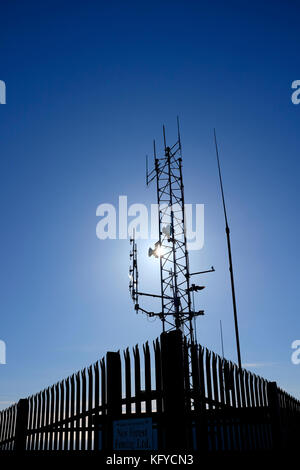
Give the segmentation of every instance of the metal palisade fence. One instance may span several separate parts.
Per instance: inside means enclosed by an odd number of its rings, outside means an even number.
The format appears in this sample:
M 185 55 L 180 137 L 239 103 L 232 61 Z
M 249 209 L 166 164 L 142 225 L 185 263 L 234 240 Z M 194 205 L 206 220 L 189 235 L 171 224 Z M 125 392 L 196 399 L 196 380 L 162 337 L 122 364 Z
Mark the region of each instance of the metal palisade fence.
M 128 348 L 123 352 L 108 352 L 105 358 L 60 382 L 0 412 L 0 451 L 75 451 L 146 450 L 170 450 L 215 453 L 223 452 L 264 451 L 293 448 L 300 438 L 300 402 L 278 388 L 275 382 L 270 382 L 237 366 L 214 353 L 198 345 L 189 346 L 178 330 L 160 335 L 151 348 L 147 342 L 141 349 L 137 346 L 130 352 Z

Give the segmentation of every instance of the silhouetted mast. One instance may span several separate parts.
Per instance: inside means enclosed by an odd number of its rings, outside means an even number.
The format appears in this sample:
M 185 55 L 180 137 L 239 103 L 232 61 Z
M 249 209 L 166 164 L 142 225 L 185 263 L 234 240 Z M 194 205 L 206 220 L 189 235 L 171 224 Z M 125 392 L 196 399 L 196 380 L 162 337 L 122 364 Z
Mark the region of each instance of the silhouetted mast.
M 185 205 L 182 169 L 182 151 L 179 122 L 177 117 L 177 140 L 171 147 L 167 145 L 165 128 L 163 125 L 163 152 L 157 152 L 155 141 L 153 143 L 153 153 L 154 165 L 150 172 L 148 165 L 148 160 L 146 156 L 146 182 L 148 186 L 154 180 L 156 187 L 156 191 L 158 211 L 158 241 L 148 251 L 148 256 L 156 258 L 159 262 L 160 278 L 160 294 L 154 294 L 141 292 L 138 287 L 138 277 L 137 248 L 134 233 L 131 238 L 131 265 L 129 273 L 130 279 L 129 289 L 133 300 L 136 312 L 141 312 L 150 317 L 158 317 L 162 323 L 162 330 L 166 332 L 174 329 L 181 330 L 185 336 L 189 345 L 196 344 L 196 339 L 194 321 L 199 316 L 205 314 L 203 310 L 196 311 L 192 302 L 192 295 L 196 292 L 201 291 L 204 287 L 190 283 L 191 276 L 214 271 L 213 267 L 209 270 L 191 273 L 189 269 L 189 255 L 187 247 Z M 160 310 L 155 312 L 148 311 L 140 306 L 139 299 L 140 295 L 160 299 Z
M 237 349 L 238 363 L 240 369 L 242 368 L 240 348 L 239 333 L 238 325 L 237 312 L 235 292 L 234 279 L 232 259 L 231 248 L 230 231 L 228 223 L 224 194 L 222 178 L 220 164 L 218 148 L 215 129 L 214 130 L 214 136 L 216 152 L 220 185 L 221 190 L 223 207 L 225 220 L 225 226 L 227 241 L 228 253 L 229 263 L 229 267 L 231 282 L 232 297 L 234 317 L 235 328 L 236 342 Z

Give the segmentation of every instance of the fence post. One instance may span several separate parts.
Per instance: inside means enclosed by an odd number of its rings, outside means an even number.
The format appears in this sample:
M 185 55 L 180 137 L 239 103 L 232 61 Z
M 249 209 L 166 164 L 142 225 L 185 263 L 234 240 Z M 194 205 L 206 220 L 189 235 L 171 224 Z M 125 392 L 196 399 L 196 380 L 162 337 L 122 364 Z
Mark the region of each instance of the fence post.
M 272 434 L 272 446 L 274 450 L 279 451 L 283 445 L 281 429 L 281 421 L 279 401 L 278 395 L 277 384 L 276 382 L 268 382 L 267 386 L 268 406 L 271 418 Z
M 20 399 L 17 405 L 16 427 L 15 432 L 15 443 L 14 450 L 18 452 L 22 452 L 22 451 L 26 450 L 26 436 L 28 420 L 28 414 L 29 406 L 28 399 Z
M 121 360 L 119 352 L 108 352 L 106 356 L 106 426 L 105 439 L 104 446 L 106 450 L 113 450 L 113 420 L 117 418 L 121 415 L 122 411 L 122 406 L 121 402 L 122 394 L 122 387 L 121 364 Z
M 176 450 L 188 448 L 188 432 L 186 419 L 185 398 L 184 362 L 183 351 L 183 341 L 181 331 L 176 330 L 170 332 L 161 334 L 162 373 L 163 403 L 163 412 L 165 421 L 166 439 L 166 448 Z

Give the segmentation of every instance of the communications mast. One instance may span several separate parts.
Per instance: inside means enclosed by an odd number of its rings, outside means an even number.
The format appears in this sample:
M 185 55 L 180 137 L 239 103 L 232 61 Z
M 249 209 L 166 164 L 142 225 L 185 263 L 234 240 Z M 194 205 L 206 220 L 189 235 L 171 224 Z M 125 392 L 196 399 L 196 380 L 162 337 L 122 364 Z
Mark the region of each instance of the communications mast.
M 163 137 L 164 147 L 162 156 L 157 155 L 155 140 L 153 145 L 154 168 L 148 171 L 148 161 L 146 157 L 146 179 L 147 187 L 153 180 L 156 184 L 158 211 L 158 239 L 153 248 L 149 248 L 148 255 L 158 259 L 160 272 L 160 294 L 152 294 L 139 291 L 138 281 L 139 275 L 138 270 L 137 247 L 134 233 L 130 240 L 131 246 L 130 258 L 131 262 L 129 273 L 130 280 L 129 289 L 134 303 L 136 312 L 141 312 L 151 317 L 158 317 L 162 323 L 163 332 L 177 329 L 181 330 L 190 345 L 197 342 L 195 332 L 195 317 L 205 314 L 203 310 L 196 311 L 194 307 L 194 293 L 205 288 L 191 283 L 191 276 L 214 271 L 213 267 L 209 270 L 190 274 L 189 267 L 189 255 L 187 247 L 185 218 L 184 189 L 182 171 L 182 150 L 178 117 L 177 119 L 177 140 L 173 146 L 167 146 L 165 129 L 163 125 Z M 142 308 L 139 302 L 139 296 L 146 296 L 160 299 L 160 310 L 156 312 L 151 312 Z

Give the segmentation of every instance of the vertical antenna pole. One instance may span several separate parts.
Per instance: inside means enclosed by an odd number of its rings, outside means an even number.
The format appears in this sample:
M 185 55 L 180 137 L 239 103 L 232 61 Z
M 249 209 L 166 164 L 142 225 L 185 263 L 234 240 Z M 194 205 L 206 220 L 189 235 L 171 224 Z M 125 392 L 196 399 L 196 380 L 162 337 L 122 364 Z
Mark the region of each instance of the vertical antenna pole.
M 194 316 L 194 330 L 192 340 L 196 345 L 198 344 L 197 335 L 197 329 L 196 320 L 196 316 Z M 194 290 L 192 293 L 192 304 L 193 312 L 195 312 L 195 307 Z
M 238 324 L 237 311 L 235 291 L 234 279 L 232 259 L 231 248 L 230 231 L 228 223 L 226 208 L 224 194 L 222 178 L 220 164 L 218 148 L 215 128 L 214 130 L 214 136 L 216 152 L 218 168 L 219 177 L 222 199 L 225 221 L 225 228 L 227 240 L 228 255 L 229 261 L 229 267 L 231 282 L 232 297 L 235 329 L 236 342 L 238 362 L 239 369 L 241 370 L 242 366 L 240 348 L 239 331 Z
M 182 163 L 181 158 L 180 156 L 179 162 L 180 184 L 181 193 L 182 199 L 182 209 L 184 233 L 183 232 L 184 238 L 184 253 L 186 264 L 187 270 L 188 275 L 189 273 L 189 260 L 187 247 L 186 230 L 186 223 L 185 208 L 184 189 L 182 173 Z M 190 331 L 191 341 L 194 342 L 195 338 L 193 332 L 192 318 L 190 316 L 190 322 L 189 320 L 190 327 Z M 190 290 L 190 279 L 189 275 L 186 277 L 188 293 Z M 191 299 L 189 294 L 188 296 L 188 308 L 191 313 Z
M 163 124 L 163 133 L 164 145 L 164 149 L 166 149 L 166 136 L 165 131 L 165 127 Z
M 173 259 L 173 271 L 172 275 L 174 304 L 175 310 L 174 315 L 174 319 L 176 328 L 180 328 L 180 322 L 179 309 L 180 305 L 179 304 L 180 298 L 178 289 L 177 278 L 177 270 L 176 249 L 175 230 L 174 223 L 173 202 L 172 179 L 171 157 L 171 153 L 170 148 L 166 146 L 166 142 L 165 127 L 163 126 L 164 143 L 165 151 L 165 156 L 167 160 L 167 177 L 168 175 L 169 201 L 171 222 L 172 246 L 171 250 Z M 185 331 L 182 329 L 183 333 Z
M 156 143 L 154 138 L 153 142 L 154 160 L 154 161 L 156 176 L 157 201 L 158 211 L 158 216 L 159 242 L 161 246 L 162 228 L 161 218 L 160 203 L 160 197 L 159 180 L 160 170 L 159 161 L 157 157 L 156 150 Z M 161 284 L 161 303 L 162 313 L 164 310 L 164 291 L 162 283 Z M 159 257 L 160 269 L 160 276 L 162 280 L 163 272 L 163 266 L 162 257 Z M 165 318 L 163 315 L 161 319 L 162 321 L 162 327 L 164 333 L 165 331 Z
M 178 141 L 180 153 L 180 156 L 182 156 L 182 151 L 181 140 L 180 131 L 179 118 L 177 115 L 177 127 Z
M 224 360 L 224 350 L 223 335 L 222 326 L 222 322 L 220 319 L 220 331 L 221 341 L 222 357 Z

